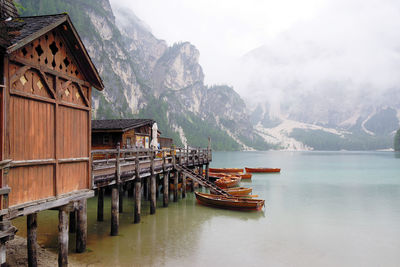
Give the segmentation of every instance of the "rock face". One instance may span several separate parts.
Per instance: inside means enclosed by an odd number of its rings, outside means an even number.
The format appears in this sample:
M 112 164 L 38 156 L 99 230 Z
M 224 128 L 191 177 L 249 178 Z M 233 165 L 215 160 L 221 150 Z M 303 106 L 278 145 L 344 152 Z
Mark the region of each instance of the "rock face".
M 131 11 L 111 5 L 108 0 L 56 0 L 52 1 L 20 0 L 21 4 L 27 8 L 22 15 L 32 15 L 68 12 L 81 37 L 105 84 L 105 91 L 93 93 L 94 118 L 114 118 L 147 117 L 155 119 L 164 135 L 174 138 L 176 145 L 206 146 L 208 137 L 211 136 L 213 148 L 223 150 L 262 148 L 269 147 L 255 133 L 249 121 L 245 105 L 242 99 L 229 86 L 219 86 L 207 87 L 204 83 L 204 74 L 199 62 L 200 52 L 196 47 L 188 42 L 177 43 L 169 47 L 165 41 L 157 39 L 151 32 L 148 26 Z

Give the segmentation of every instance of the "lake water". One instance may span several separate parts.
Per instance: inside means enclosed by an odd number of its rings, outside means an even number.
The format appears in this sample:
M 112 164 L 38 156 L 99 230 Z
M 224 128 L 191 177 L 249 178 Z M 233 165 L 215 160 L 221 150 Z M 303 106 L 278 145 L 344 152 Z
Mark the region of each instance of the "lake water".
M 141 224 L 133 224 L 133 200 L 125 197 L 124 212 L 120 218 L 120 236 L 110 237 L 110 198 L 105 199 L 105 222 L 96 223 L 96 197 L 88 201 L 88 253 L 74 254 L 74 236 L 70 237 L 70 257 L 93 266 L 313 266 L 400 266 L 400 155 L 393 152 L 214 152 L 212 167 L 282 167 L 281 174 L 254 174 L 252 180 L 240 185 L 253 187 L 253 193 L 266 200 L 266 206 L 262 212 L 241 212 L 209 208 L 196 204 L 193 194 L 189 192 L 187 198 L 175 203 L 171 201 L 168 208 L 162 208 L 161 197 L 158 204 L 156 215 L 149 215 L 149 203 L 143 203 Z M 55 249 L 57 245 L 57 211 L 47 211 L 39 214 L 38 241 L 46 246 Z M 23 236 L 26 230 L 25 217 L 14 221 Z

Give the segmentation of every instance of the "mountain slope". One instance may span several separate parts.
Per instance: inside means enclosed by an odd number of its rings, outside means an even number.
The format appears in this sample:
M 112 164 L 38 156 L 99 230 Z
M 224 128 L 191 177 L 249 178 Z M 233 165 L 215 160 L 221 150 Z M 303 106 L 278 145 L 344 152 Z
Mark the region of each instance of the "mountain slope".
M 90 1 L 80 0 L 18 0 L 26 9 L 21 15 L 35 15 L 68 12 L 81 37 L 105 84 L 105 91 L 93 93 L 93 117 L 98 118 L 115 118 L 150 117 L 156 120 L 163 135 L 173 137 L 177 145 L 206 146 L 209 135 L 212 140 L 213 149 L 226 150 L 251 149 L 253 147 L 266 148 L 270 147 L 254 131 L 248 121 L 244 103 L 231 87 L 223 86 L 207 87 L 204 83 L 204 74 L 199 62 L 200 52 L 191 44 L 187 42 L 179 43 L 169 46 L 162 40 L 157 39 L 145 24 L 131 11 L 117 7 L 113 10 L 108 0 L 94 0 Z

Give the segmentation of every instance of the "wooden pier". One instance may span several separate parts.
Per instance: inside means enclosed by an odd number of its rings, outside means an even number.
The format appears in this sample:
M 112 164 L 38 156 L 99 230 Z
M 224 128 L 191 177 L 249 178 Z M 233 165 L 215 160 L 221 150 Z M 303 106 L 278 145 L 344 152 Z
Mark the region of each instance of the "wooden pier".
M 182 198 L 186 198 L 186 191 L 187 177 L 191 175 L 193 188 L 195 180 L 200 180 L 200 184 L 207 185 L 209 164 L 212 160 L 212 153 L 210 148 L 204 149 L 183 148 L 167 149 L 121 149 L 118 145 L 116 149 L 98 150 L 92 150 L 92 189 L 97 190 L 98 200 L 97 221 L 104 221 L 104 194 L 105 188 L 111 188 L 111 235 L 118 235 L 119 221 L 119 213 L 123 211 L 123 206 L 122 197 L 125 191 L 134 196 L 135 201 L 134 216 L 134 223 L 139 223 L 141 218 L 141 208 L 142 196 L 150 202 L 150 214 L 156 214 L 156 200 L 161 190 L 163 195 L 163 207 L 168 207 L 169 199 L 169 185 L 173 183 L 173 202 L 178 201 L 179 195 L 178 185 L 181 181 L 182 186 L 180 192 Z M 206 171 L 203 176 L 203 166 Z M 193 178 L 196 172 L 198 176 Z

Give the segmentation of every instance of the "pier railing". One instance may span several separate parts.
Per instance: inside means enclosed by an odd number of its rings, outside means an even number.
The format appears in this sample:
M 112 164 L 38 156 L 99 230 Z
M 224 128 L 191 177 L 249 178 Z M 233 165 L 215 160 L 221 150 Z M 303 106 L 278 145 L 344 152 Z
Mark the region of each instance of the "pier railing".
M 150 176 L 152 173 L 157 174 L 175 170 L 176 165 L 187 167 L 197 166 L 207 164 L 212 161 L 212 153 L 210 148 L 181 148 L 159 149 L 142 149 L 132 148 L 122 149 L 118 147 L 116 149 L 92 150 L 91 154 L 92 158 L 92 188 L 107 186 Z

